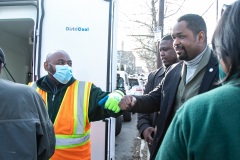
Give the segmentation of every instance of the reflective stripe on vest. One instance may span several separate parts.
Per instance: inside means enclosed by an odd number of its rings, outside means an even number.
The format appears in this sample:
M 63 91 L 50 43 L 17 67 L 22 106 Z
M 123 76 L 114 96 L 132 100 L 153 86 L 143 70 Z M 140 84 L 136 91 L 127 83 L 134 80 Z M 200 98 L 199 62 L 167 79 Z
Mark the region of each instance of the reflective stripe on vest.
M 46 105 L 47 110 L 48 109 L 47 96 L 47 92 L 44 91 L 37 87 L 36 83 L 34 82 L 29 82 L 29 84 L 28 85 L 32 87 L 40 94 L 44 101 Z
M 73 84 L 68 87 L 65 94 L 61 105 L 54 123 L 54 129 L 56 129 L 55 135 L 56 137 L 56 149 L 61 149 L 70 148 L 78 146 L 82 146 L 90 140 L 90 124 L 88 120 L 88 109 L 89 97 L 92 83 L 90 82 L 75 81 Z M 63 114 L 64 116 L 64 112 L 61 112 L 61 110 L 65 111 L 67 109 L 64 107 L 70 107 L 68 106 L 64 106 L 64 104 L 68 99 L 68 98 L 70 99 L 74 101 L 69 105 L 73 107 L 73 113 L 72 117 L 74 117 L 74 125 L 72 126 L 73 130 L 73 134 L 66 134 L 58 133 L 58 127 L 61 126 L 59 121 L 61 121 L 62 120 L 59 114 Z M 28 84 L 30 85 L 38 91 L 42 96 L 45 102 L 47 101 L 47 93 L 36 86 L 36 83 L 31 83 L 33 84 Z M 67 94 L 70 94 L 71 96 L 67 96 Z M 74 98 L 69 98 L 69 97 L 71 97 L 74 96 Z
M 78 138 L 69 138 L 73 136 L 67 137 L 69 136 L 66 136 L 56 135 L 56 148 L 60 149 L 69 148 L 70 148 L 83 145 L 90 139 L 90 135 L 88 131 L 88 134 L 86 136 Z

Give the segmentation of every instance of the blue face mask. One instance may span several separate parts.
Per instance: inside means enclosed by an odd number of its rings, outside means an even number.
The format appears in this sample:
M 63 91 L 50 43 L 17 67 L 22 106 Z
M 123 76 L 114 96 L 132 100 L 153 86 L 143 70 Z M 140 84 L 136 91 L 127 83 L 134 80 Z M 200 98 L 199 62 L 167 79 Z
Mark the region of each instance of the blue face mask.
M 218 66 L 219 70 L 219 79 L 222 80 L 226 77 L 226 74 L 223 69 L 220 63 L 219 64 Z
M 60 82 L 60 83 L 65 84 L 71 79 L 72 75 L 72 68 L 70 66 L 66 65 L 57 65 L 56 66 L 55 65 L 56 71 L 53 75 L 54 78 Z

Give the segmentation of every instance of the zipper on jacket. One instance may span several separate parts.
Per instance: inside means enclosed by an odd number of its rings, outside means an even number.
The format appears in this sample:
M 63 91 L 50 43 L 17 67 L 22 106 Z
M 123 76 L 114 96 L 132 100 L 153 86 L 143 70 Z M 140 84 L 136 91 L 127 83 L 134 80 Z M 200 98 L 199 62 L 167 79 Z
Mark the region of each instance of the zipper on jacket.
M 54 103 L 55 95 L 53 95 L 52 99 L 52 103 L 53 101 Z
M 55 96 L 57 92 L 57 87 L 58 86 L 54 85 L 53 92 L 52 102 L 54 102 Z

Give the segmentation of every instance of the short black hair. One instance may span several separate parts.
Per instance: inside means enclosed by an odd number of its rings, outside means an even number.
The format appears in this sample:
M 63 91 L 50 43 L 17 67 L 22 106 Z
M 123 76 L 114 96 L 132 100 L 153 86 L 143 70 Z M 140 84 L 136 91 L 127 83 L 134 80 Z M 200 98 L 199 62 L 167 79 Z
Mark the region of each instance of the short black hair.
M 219 59 L 223 59 L 222 60 L 226 66 L 228 71 L 227 76 L 223 79 L 222 83 L 228 81 L 233 74 L 237 76 L 235 77 L 240 77 L 240 39 L 239 41 L 240 33 L 240 21 L 239 17 L 240 13 L 240 0 L 236 1 L 231 5 L 228 5 L 223 13 L 222 17 L 221 17 L 215 30 L 213 35 L 212 40 L 213 51 L 217 54 Z
M 6 61 L 5 63 L 5 56 L 3 51 L 0 47 L 0 63 L 3 63 L 5 66 Z
M 172 34 L 167 34 L 166 36 L 165 34 L 161 40 L 172 40 L 173 42 L 173 39 L 171 35 Z
M 184 15 L 179 18 L 178 18 L 177 22 L 180 23 L 178 22 L 185 21 L 187 24 L 187 28 L 191 30 L 194 34 L 196 36 L 199 32 L 203 31 L 205 34 L 205 42 L 207 42 L 207 29 L 206 24 L 203 18 L 201 18 L 203 17 L 196 14 L 186 14 Z

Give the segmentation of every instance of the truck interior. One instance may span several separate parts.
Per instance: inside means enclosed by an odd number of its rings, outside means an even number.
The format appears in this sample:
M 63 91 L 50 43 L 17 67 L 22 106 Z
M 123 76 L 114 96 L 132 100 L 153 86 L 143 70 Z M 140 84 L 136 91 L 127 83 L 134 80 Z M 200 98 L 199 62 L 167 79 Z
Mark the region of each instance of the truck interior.
M 15 82 L 26 84 L 32 80 L 33 66 L 32 68 L 33 61 L 32 63 L 33 57 L 33 36 L 34 24 L 34 20 L 33 20 L 29 18 L 24 18 L 20 19 L 1 19 L 0 22 L 0 46 L 3 50 L 5 54 L 6 61 L 6 65 L 4 69 L 2 71 L 0 75 L 1 78 L 9 80 Z

